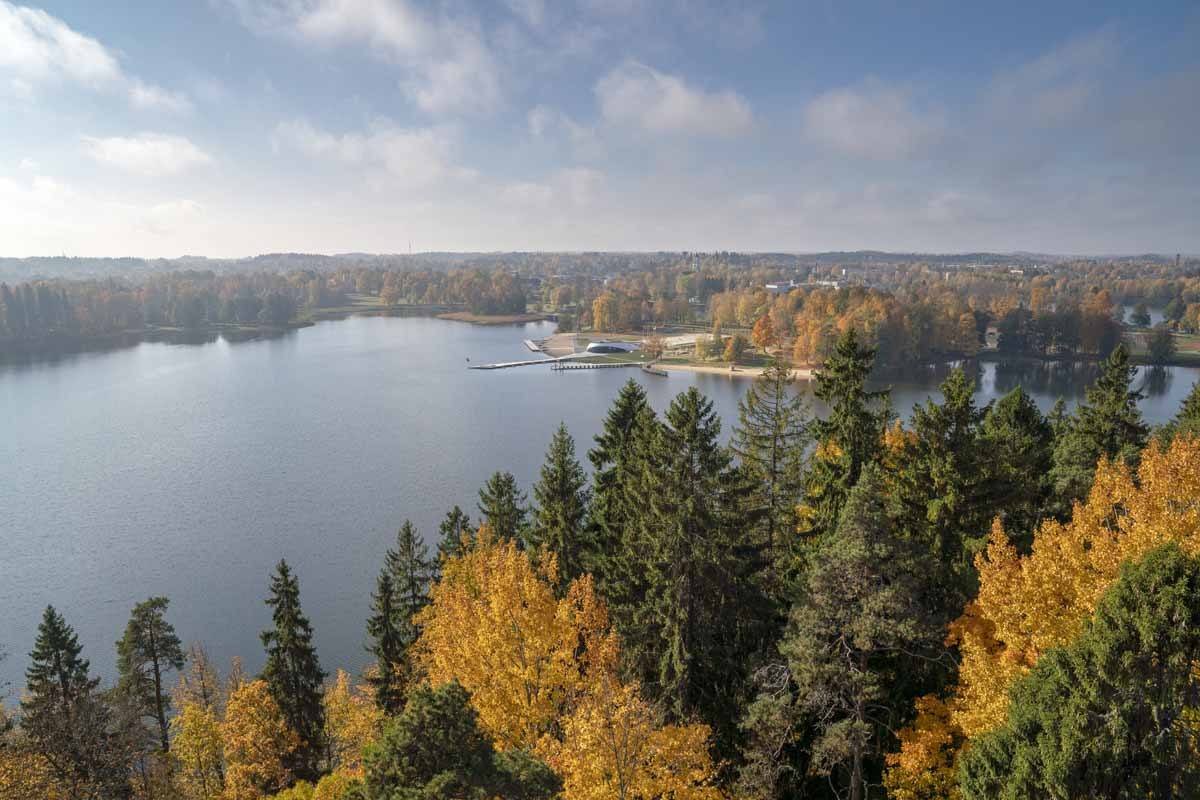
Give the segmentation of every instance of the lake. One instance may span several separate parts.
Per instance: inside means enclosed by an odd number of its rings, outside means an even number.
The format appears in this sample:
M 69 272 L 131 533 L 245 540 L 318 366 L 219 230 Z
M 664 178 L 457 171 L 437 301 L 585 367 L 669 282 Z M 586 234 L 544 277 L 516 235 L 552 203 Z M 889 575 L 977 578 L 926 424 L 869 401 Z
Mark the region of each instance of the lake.
M 53 603 L 75 628 L 96 672 L 110 678 L 115 670 L 114 645 L 135 602 L 155 594 L 171 597 L 170 618 L 184 642 L 203 641 L 221 664 L 240 654 L 251 671 L 262 665 L 258 633 L 270 623 L 265 598 L 270 572 L 282 556 L 294 566 L 325 669 L 364 665 L 364 623 L 376 574 L 402 520 L 411 518 L 433 546 L 439 519 L 456 503 L 475 516 L 476 491 L 494 470 L 512 470 L 527 491 L 536 477 L 553 428 L 565 420 L 576 439 L 581 461 L 620 385 L 631 377 L 642 383 L 660 412 L 675 394 L 694 384 L 713 399 L 728 432 L 747 381 L 677 372 L 663 378 L 623 369 L 553 372 L 543 367 L 471 372 L 466 363 L 529 358 L 521 339 L 547 336 L 551 323 L 489 328 L 427 318 L 360 317 L 322 323 L 274 338 L 233 343 L 222 339 L 199 344 L 143 343 L 132 347 L 0 366 L 0 437 L 5 452 L 0 468 L 0 609 L 0 646 L 9 653 L 0 675 L 18 689 L 43 607 Z M 1017 363 L 979 366 L 979 401 L 983 403 L 1023 383 L 1046 409 L 1060 396 L 1077 401 L 1096 368 Z M 1200 371 L 1178 367 L 1142 379 L 1149 393 L 1142 410 L 1155 423 L 1172 417 Z M 893 409 L 904 416 L 932 393 L 946 369 L 913 369 L 894 382 Z

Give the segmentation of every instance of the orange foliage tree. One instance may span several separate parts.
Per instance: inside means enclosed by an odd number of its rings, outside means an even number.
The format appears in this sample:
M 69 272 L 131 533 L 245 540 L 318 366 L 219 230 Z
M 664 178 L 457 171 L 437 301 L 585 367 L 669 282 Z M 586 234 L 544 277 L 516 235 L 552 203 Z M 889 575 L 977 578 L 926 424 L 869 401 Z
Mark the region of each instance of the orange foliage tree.
M 292 776 L 285 765 L 287 759 L 300 745 L 299 738 L 287 725 L 265 682 L 258 680 L 242 685 L 230 694 L 221 730 L 226 764 L 224 800 L 257 800 L 286 786 Z

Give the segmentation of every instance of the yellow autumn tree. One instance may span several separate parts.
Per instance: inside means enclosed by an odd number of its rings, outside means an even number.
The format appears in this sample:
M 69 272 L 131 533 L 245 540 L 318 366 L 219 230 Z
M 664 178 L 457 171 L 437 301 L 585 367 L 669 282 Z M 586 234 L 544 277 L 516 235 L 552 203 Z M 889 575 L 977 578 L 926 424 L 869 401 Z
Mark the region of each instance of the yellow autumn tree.
M 935 794 L 920 789 L 930 773 L 942 774 L 953 766 L 963 743 L 1006 722 L 1009 689 L 1015 680 L 1027 673 L 1047 649 L 1070 643 L 1082 630 L 1104 592 L 1117 580 L 1121 564 L 1139 559 L 1152 549 L 1172 541 L 1191 554 L 1200 553 L 1200 440 L 1182 436 L 1165 449 L 1155 443 L 1146 450 L 1135 475 L 1124 463 L 1100 462 L 1088 500 L 1075 505 L 1070 523 L 1046 522 L 1037 530 L 1030 555 L 1021 557 L 996 522 L 987 551 L 976 558 L 980 585 L 977 597 L 951 627 L 949 641 L 958 645 L 961 656 L 959 682 L 943 707 L 924 699 L 913 726 L 900 733 L 901 751 L 889 758 L 888 788 L 901 800 L 953 796 L 953 790 Z M 940 745 L 931 747 L 931 732 Z
M 497 540 L 485 526 L 470 551 L 444 562 L 442 580 L 431 589 L 432 603 L 415 618 L 423 632 L 415 647 L 417 659 L 434 685 L 457 680 L 470 694 L 481 725 L 499 748 L 529 747 L 563 778 L 567 800 L 609 800 L 668 797 L 678 800 L 706 800 L 717 797 L 711 783 L 714 771 L 708 752 L 709 729 L 705 726 L 664 726 L 641 697 L 638 684 L 622 682 L 618 676 L 619 644 L 602 601 L 596 596 L 590 575 L 573 581 L 562 598 L 556 596 L 557 568 L 553 555 L 536 561 L 509 540 Z
M 202 705 L 200 701 L 188 701 L 181 706 L 177 715 L 171 720 L 172 742 L 170 754 L 175 762 L 176 779 L 180 790 L 187 800 L 215 800 L 223 795 L 224 787 L 224 745 L 221 726 L 213 709 Z
M 226 764 L 224 800 L 257 800 L 285 787 L 291 776 L 285 765 L 287 757 L 299 746 L 299 738 L 287 725 L 265 682 L 260 679 L 242 685 L 230 694 L 221 733 Z
M 326 687 L 323 697 L 326 725 L 326 732 L 329 742 L 331 761 L 336 768 L 352 776 L 361 775 L 363 749 L 377 738 L 383 717 L 370 694 L 359 687 L 352 687 L 349 674 L 339 668 L 334 682 Z
M 59 787 L 49 763 L 31 744 L 18 733 L 13 733 L 0 742 L 0 800 L 29 800 L 34 797 L 40 800 L 69 800 L 68 793 Z M 4 719 L 0 717 L 0 725 Z

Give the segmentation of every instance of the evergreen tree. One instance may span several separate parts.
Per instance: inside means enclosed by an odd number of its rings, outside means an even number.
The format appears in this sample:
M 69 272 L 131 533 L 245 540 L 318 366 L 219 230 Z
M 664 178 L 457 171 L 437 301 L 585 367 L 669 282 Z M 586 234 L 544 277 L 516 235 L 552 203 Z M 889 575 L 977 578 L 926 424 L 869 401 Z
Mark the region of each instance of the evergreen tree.
M 496 472 L 488 480 L 484 487 L 480 490 L 478 507 L 483 520 L 497 537 L 513 539 L 523 543 L 528 513 L 526 496 L 519 491 L 515 477 L 510 472 Z
M 118 690 L 128 697 L 133 707 L 143 716 L 153 719 L 158 728 L 161 752 L 169 750 L 169 721 L 170 697 L 164 686 L 164 674 L 169 670 L 181 671 L 184 665 L 184 655 L 181 643 L 173 627 L 164 617 L 170 601 L 165 597 L 153 597 L 134 606 L 122 639 L 117 642 Z
M 896 654 L 929 651 L 939 642 L 939 628 L 930 622 L 919 600 L 919 562 L 911 544 L 902 538 L 887 514 L 884 483 L 879 467 L 868 464 L 848 498 L 835 532 L 821 541 L 813 554 L 802 600 L 792 610 L 787 632 L 779 648 L 792 682 L 791 692 L 776 696 L 773 702 L 794 705 L 789 718 L 813 720 L 813 738 L 809 745 L 808 773 L 827 779 L 841 796 L 859 800 L 866 796 L 866 786 L 879 784 L 884 755 L 893 745 L 891 734 L 907 703 L 890 690 L 900 660 Z
M 751 662 L 761 648 L 771 613 L 758 581 L 765 566 L 763 549 L 751 533 L 758 522 L 747 503 L 752 487 L 743 471 L 733 466 L 731 454 L 719 444 L 721 423 L 709 401 L 694 387 L 674 398 L 654 439 L 652 456 L 643 463 L 642 505 L 633 564 L 640 555 L 646 582 L 644 594 L 634 597 L 630 651 L 650 686 L 674 720 L 685 720 L 697 714 L 713 727 L 718 753 L 731 756 L 736 737 L 737 704 Z
M 1122 344 L 1117 346 L 1103 364 L 1099 378 L 1086 392 L 1085 402 L 1080 405 L 1065 431 L 1056 441 L 1051 475 L 1054 482 L 1058 513 L 1062 516 L 1068 514 L 1073 502 L 1084 498 L 1090 489 L 1099 458 L 1118 459 L 1130 465 L 1135 464 L 1147 439 L 1148 431 L 1137 405 L 1143 394 L 1131 386 L 1137 369 L 1130 364 L 1127 348 Z
M 1200 659 L 1200 563 L 1172 544 L 1151 552 L 1137 563 L 1123 567 L 1119 581 L 1106 593 L 1084 631 L 1070 646 L 1045 651 L 1029 674 L 1013 685 L 1007 719 L 1001 727 L 978 737 L 960 759 L 960 786 L 964 799 L 1045 797 L 1052 798 L 1149 798 L 1153 800 L 1200 796 L 1200 762 L 1196 758 L 1200 735 L 1193 721 L 1200 712 L 1200 692 L 1194 667 Z
M 406 638 L 397 611 L 396 592 L 391 573 L 384 568 L 377 579 L 377 588 L 372 597 L 372 614 L 367 621 L 367 631 L 371 641 L 367 648 L 376 658 L 376 672 L 366 678 L 374 690 L 376 704 L 387 716 L 394 716 L 403 710 L 408 668 L 407 653 L 409 642 Z
M 281 559 L 272 578 L 267 605 L 271 607 L 274 627 L 259 635 L 268 655 L 261 676 L 289 726 L 299 736 L 300 746 L 293 756 L 292 770 L 298 777 L 311 780 L 318 776 L 318 760 L 323 747 L 324 714 L 322 702 L 322 684 L 326 675 L 321 669 L 312 640 L 312 628 L 300 605 L 298 582 L 285 560 Z
M 912 419 L 913 440 L 902 450 L 894 479 L 899 528 L 907 538 L 922 545 L 929 553 L 928 607 L 945 623 L 956 617 L 975 589 L 973 557 L 986 541 L 996 511 L 989 475 L 990 456 L 981 449 L 980 424 L 985 414 L 973 402 L 973 386 L 962 370 L 956 368 L 940 387 L 944 402 L 914 407 Z
M 396 548 L 388 550 L 385 556 L 385 569 L 391 576 L 399 628 L 408 642 L 414 641 L 419 634 L 412 621 L 413 616 L 429 603 L 429 588 L 435 577 L 436 563 L 430 558 L 427 547 L 417 534 L 410 521 L 405 520 L 397 535 Z
M 632 589 L 628 579 L 632 578 L 622 560 L 634 548 L 630 540 L 636 532 L 629 519 L 641 505 L 633 486 L 641 471 L 641 461 L 648 442 L 653 437 L 657 423 L 640 384 L 630 378 L 622 387 L 606 416 L 601 432 L 595 438 L 595 447 L 587 454 L 593 467 L 593 488 L 589 522 L 589 550 L 583 558 L 585 569 L 593 575 L 602 594 L 617 608 L 624 603 L 617 593 L 623 589 Z
M 438 562 L 461 554 L 464 547 L 469 545 L 473 532 L 471 526 L 469 516 L 456 504 L 439 525 Z
M 1167 445 L 1177 436 L 1183 436 L 1200 437 L 1200 381 L 1198 381 L 1184 400 L 1174 419 L 1161 427 L 1156 434 L 1161 444 Z
M 773 360 L 739 402 L 739 422 L 733 432 L 733 449 L 755 482 L 754 502 L 764 509 L 765 541 L 771 550 L 786 543 L 796 528 L 796 508 L 803 493 L 804 450 L 808 439 L 808 417 L 805 403 L 799 394 L 793 391 L 793 376 L 789 365 L 781 360 Z
M 544 549 L 557 554 L 560 585 L 564 586 L 585 572 L 584 560 L 587 550 L 583 537 L 589 494 L 586 488 L 586 476 L 575 455 L 575 445 L 565 425 L 560 423 L 552 438 L 538 482 L 534 488 L 535 507 L 534 520 L 528 537 L 530 548 L 534 550 Z
M 875 350 L 860 343 L 855 330 L 851 328 L 839 337 L 832 353 L 815 376 L 814 396 L 829 408 L 827 417 L 813 421 L 812 428 L 817 445 L 805 482 L 805 495 L 800 511 L 800 528 L 814 536 L 832 532 L 846 498 L 866 465 L 876 460 L 888 415 L 888 408 L 875 409 L 874 405 L 886 402 L 887 391 L 867 391 L 865 385 L 874 363 Z
M 497 754 L 487 736 L 480 730 L 466 691 L 458 683 L 449 683 L 435 689 L 427 686 L 415 689 L 402 714 L 387 724 L 379 742 L 367 749 L 363 782 L 355 789 L 364 800 L 486 800 L 495 796 L 518 800 L 549 800 L 560 791 L 562 785 L 547 766 L 520 750 Z
M 84 658 L 76 634 L 53 607 L 47 607 L 40 624 L 26 675 L 27 689 L 21 704 L 22 713 L 21 726 L 48 764 L 59 782 L 69 789 L 68 796 L 82 800 L 115 800 L 130 796 L 127 757 L 112 730 L 112 712 L 98 691 L 99 679 L 90 676 L 90 663 Z
M 980 430 L 981 436 L 982 458 L 987 468 L 992 508 L 1000 515 L 1009 538 L 1022 552 L 1027 552 L 1032 542 L 1033 532 L 1044 515 L 1051 498 L 1052 488 L 1049 476 L 1054 451 L 1054 429 L 1022 387 L 1017 387 L 991 405 L 984 417 Z

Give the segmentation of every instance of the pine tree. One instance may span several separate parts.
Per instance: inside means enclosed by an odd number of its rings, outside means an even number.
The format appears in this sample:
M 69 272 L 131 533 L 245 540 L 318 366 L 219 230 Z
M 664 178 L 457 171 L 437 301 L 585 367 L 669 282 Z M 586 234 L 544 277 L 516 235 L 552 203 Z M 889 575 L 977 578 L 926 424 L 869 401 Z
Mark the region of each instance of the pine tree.
M 805 482 L 805 495 L 800 511 L 800 529 L 812 535 L 822 535 L 833 531 L 845 500 L 866 465 L 876 460 L 888 415 L 888 408 L 874 409 L 873 405 L 887 401 L 887 391 L 867 391 L 865 385 L 874 364 L 875 350 L 860 343 L 855 330 L 851 328 L 839 337 L 832 353 L 815 376 L 814 396 L 828 407 L 828 415 L 812 423 L 816 448 Z
M 733 449 L 755 482 L 755 502 L 764 509 L 765 541 L 771 551 L 787 542 L 796 527 L 796 509 L 803 492 L 804 450 L 808 440 L 808 418 L 806 406 L 801 396 L 792 390 L 793 377 L 789 364 L 774 359 L 739 402 L 739 422 L 733 433 Z
M 929 651 L 939 642 L 939 628 L 928 619 L 920 602 L 918 555 L 895 527 L 887 513 L 884 480 L 878 465 L 868 465 L 848 498 L 835 532 L 821 541 L 814 552 L 801 601 L 793 608 L 787 631 L 779 649 L 793 684 L 791 696 L 783 695 L 780 701 L 795 704 L 790 718 L 811 720 L 814 727 L 808 770 L 839 788 L 838 795 L 858 800 L 866 796 L 866 786 L 879 784 L 892 721 L 903 711 L 890 689 L 898 664 L 897 654 Z
M 158 727 L 161 751 L 166 753 L 169 748 L 169 720 L 170 698 L 164 687 L 164 674 L 169 670 L 181 671 L 184 665 L 184 655 L 181 643 L 173 627 L 164 617 L 170 601 L 165 597 L 152 597 L 134 607 L 122 639 L 117 644 L 119 682 L 118 690 L 128 696 L 134 707 L 144 716 L 153 719 Z
M 112 712 L 98 692 L 99 679 L 90 676 L 90 663 L 84 658 L 76 634 L 53 607 L 47 607 L 39 626 L 30 664 L 26 672 L 27 692 L 21 702 L 22 714 L 21 726 L 50 766 L 60 784 L 69 789 L 68 796 L 82 800 L 113 800 L 129 796 L 128 762 L 111 730 Z
M 301 744 L 295 752 L 292 770 L 299 778 L 312 779 L 318 775 L 318 762 L 323 743 L 324 717 L 322 703 L 322 683 L 327 674 L 321 670 L 312 639 L 312 628 L 300 605 L 298 582 L 287 563 L 281 559 L 272 578 L 269 597 L 266 602 L 272 609 L 273 629 L 264 631 L 260 637 L 268 655 L 261 676 L 269 686 L 271 695 L 291 730 L 298 736 Z
M 1087 390 L 1085 402 L 1079 406 L 1067 429 L 1056 441 L 1051 475 L 1054 481 L 1058 513 L 1063 516 L 1069 513 L 1072 503 L 1085 497 L 1091 486 L 1097 462 L 1101 458 L 1116 459 L 1134 465 L 1149 435 L 1137 405 L 1143 394 L 1131 386 L 1137 369 L 1130 364 L 1129 355 L 1124 344 L 1119 344 L 1104 363 L 1098 380 Z
M 764 643 L 765 627 L 771 618 L 769 606 L 758 581 L 766 565 L 762 546 L 751 534 L 758 522 L 748 500 L 753 488 L 743 471 L 732 464 L 732 456 L 719 442 L 721 424 L 710 402 L 694 387 L 674 398 L 653 441 L 653 453 L 642 466 L 642 513 L 638 519 L 638 548 L 630 558 L 645 576 L 645 593 L 633 596 L 632 637 L 628 639 L 634 662 L 640 665 L 652 694 L 656 694 L 675 721 L 698 715 L 713 727 L 719 753 L 732 756 L 736 738 L 737 700 L 745 684 L 749 663 Z
M 1027 553 L 1036 526 L 1047 512 L 1052 490 L 1049 474 L 1052 464 L 1055 431 L 1023 388 L 1017 387 L 989 407 L 980 428 L 982 459 L 986 462 L 992 507 L 1001 517 L 1005 530 L 1020 550 Z
M 412 617 L 429 603 L 429 588 L 435 576 L 436 564 L 429 556 L 428 548 L 419 537 L 410 521 L 405 520 L 397 535 L 396 548 L 388 550 L 385 556 L 385 569 L 391 576 L 399 627 L 408 642 L 414 641 L 419 633 L 412 623 Z
M 895 478 L 899 525 L 905 536 L 927 549 L 931 566 L 928 585 L 930 609 L 945 623 L 957 615 L 975 589 L 973 557 L 985 544 L 996 509 L 991 496 L 993 488 L 989 480 L 990 457 L 981 448 L 980 427 L 984 414 L 973 402 L 973 386 L 962 370 L 956 368 L 941 386 L 943 403 L 929 402 L 912 410 L 912 442 L 903 449 Z
M 583 560 L 586 570 L 594 576 L 602 594 L 616 607 L 622 604 L 617 592 L 623 588 L 629 589 L 626 571 L 622 565 L 622 557 L 632 549 L 632 542 L 626 540 L 634 535 L 634 526 L 627 520 L 640 506 L 641 501 L 633 485 L 641 470 L 640 463 L 647 444 L 653 437 L 657 423 L 642 386 L 631 379 L 623 385 L 607 415 L 601 431 L 595 438 L 595 447 L 589 451 L 588 457 L 593 467 L 593 491 L 588 524 L 590 547 Z M 637 501 L 631 508 L 629 501 Z
M 584 560 L 587 549 L 583 537 L 589 496 L 586 486 L 586 476 L 575 455 L 575 445 L 565 425 L 560 423 L 552 438 L 538 482 L 534 488 L 535 507 L 534 520 L 527 540 L 530 550 L 545 550 L 556 554 L 558 562 L 558 576 L 562 587 L 585 572 Z
M 522 541 L 525 534 L 528 513 L 526 496 L 519 491 L 515 478 L 510 472 L 496 472 L 490 477 L 485 485 L 480 491 L 478 508 L 483 520 L 498 537 Z
M 367 632 L 371 639 L 368 649 L 376 658 L 376 672 L 367 678 L 374 690 L 376 704 L 387 716 L 394 716 L 403 710 L 407 678 L 407 649 L 410 642 L 400 624 L 400 616 L 397 612 L 396 592 L 390 571 L 383 569 L 378 578 L 376 591 L 373 595 L 372 614 L 367 621 Z
M 465 547 L 469 546 L 472 533 L 469 516 L 459 506 L 455 505 L 439 525 L 438 562 L 460 555 Z

